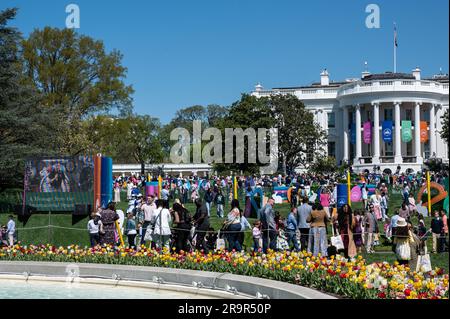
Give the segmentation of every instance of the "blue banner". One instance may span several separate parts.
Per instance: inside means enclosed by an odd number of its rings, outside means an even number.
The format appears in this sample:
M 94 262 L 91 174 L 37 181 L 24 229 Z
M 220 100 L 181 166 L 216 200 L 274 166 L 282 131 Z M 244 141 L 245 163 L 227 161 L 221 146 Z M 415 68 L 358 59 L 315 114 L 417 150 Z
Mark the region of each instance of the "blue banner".
M 386 120 L 382 122 L 382 137 L 384 142 L 390 143 L 393 141 L 392 137 L 393 133 L 392 135 L 393 122 L 390 120 Z
M 356 124 L 354 123 L 352 123 L 350 129 L 351 139 L 350 139 L 351 144 L 355 145 L 356 143 Z

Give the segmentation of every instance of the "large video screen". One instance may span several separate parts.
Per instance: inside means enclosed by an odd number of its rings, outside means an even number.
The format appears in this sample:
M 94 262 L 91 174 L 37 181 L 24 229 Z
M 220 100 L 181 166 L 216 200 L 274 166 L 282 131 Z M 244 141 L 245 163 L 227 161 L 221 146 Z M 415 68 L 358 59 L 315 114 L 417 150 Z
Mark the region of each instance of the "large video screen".
M 26 204 L 36 208 L 39 211 L 72 211 L 76 204 L 93 204 L 94 168 L 93 156 L 78 156 L 76 157 L 50 158 L 33 158 L 27 160 L 26 165 L 24 186 L 25 192 Z

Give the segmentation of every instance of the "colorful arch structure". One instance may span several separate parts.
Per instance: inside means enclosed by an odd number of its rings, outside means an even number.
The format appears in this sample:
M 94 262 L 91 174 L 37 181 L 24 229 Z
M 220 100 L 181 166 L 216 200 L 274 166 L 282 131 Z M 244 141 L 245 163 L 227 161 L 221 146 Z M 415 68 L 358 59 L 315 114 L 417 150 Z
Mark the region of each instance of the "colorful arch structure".
M 435 182 L 430 182 L 430 189 L 432 188 L 438 191 L 438 195 L 434 196 L 431 200 L 431 205 L 433 205 L 441 201 L 446 199 L 448 193 L 443 186 Z M 421 202 L 423 194 L 427 188 L 427 186 L 423 185 L 420 189 L 417 196 L 417 202 Z M 423 203 L 422 202 L 422 206 L 428 207 L 428 201 Z

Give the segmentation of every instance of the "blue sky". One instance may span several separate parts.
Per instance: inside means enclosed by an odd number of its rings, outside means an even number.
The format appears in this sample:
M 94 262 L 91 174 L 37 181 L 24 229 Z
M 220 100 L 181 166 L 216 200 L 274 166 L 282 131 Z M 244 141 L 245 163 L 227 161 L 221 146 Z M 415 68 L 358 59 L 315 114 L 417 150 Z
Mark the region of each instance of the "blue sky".
M 318 81 L 321 69 L 327 68 L 333 81 L 359 76 L 367 60 L 371 72 L 384 72 L 393 69 L 393 20 L 398 24 L 398 71 L 409 72 L 416 66 L 420 66 L 424 75 L 429 76 L 438 72 L 440 67 L 448 74 L 449 48 L 449 2 L 445 0 L 398 0 L 394 1 L 356 0 L 329 1 L 261 0 L 176 0 L 161 1 L 71 0 L 1 0 L 0 8 L 17 7 L 21 10 L 14 24 L 27 36 L 34 29 L 48 26 L 64 28 L 67 14 L 64 8 L 71 3 L 79 5 L 81 13 L 81 27 L 78 32 L 103 40 L 108 50 L 116 48 L 124 54 L 123 64 L 128 68 L 127 82 L 135 88 L 134 103 L 136 113 L 159 117 L 163 123 L 168 122 L 179 108 L 199 104 L 214 104 L 229 105 L 240 98 L 240 94 L 251 91 L 259 81 L 265 88 L 304 85 Z M 365 25 L 366 16 L 365 7 L 373 2 L 380 7 L 381 28 L 368 30 Z

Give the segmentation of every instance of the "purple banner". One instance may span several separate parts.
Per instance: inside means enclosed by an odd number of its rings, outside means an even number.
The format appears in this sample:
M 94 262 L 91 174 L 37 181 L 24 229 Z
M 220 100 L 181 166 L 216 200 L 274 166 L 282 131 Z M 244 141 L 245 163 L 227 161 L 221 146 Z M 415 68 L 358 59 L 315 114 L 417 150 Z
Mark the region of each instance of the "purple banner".
M 363 139 L 365 144 L 371 144 L 372 136 L 372 126 L 370 121 L 368 121 L 363 124 Z

